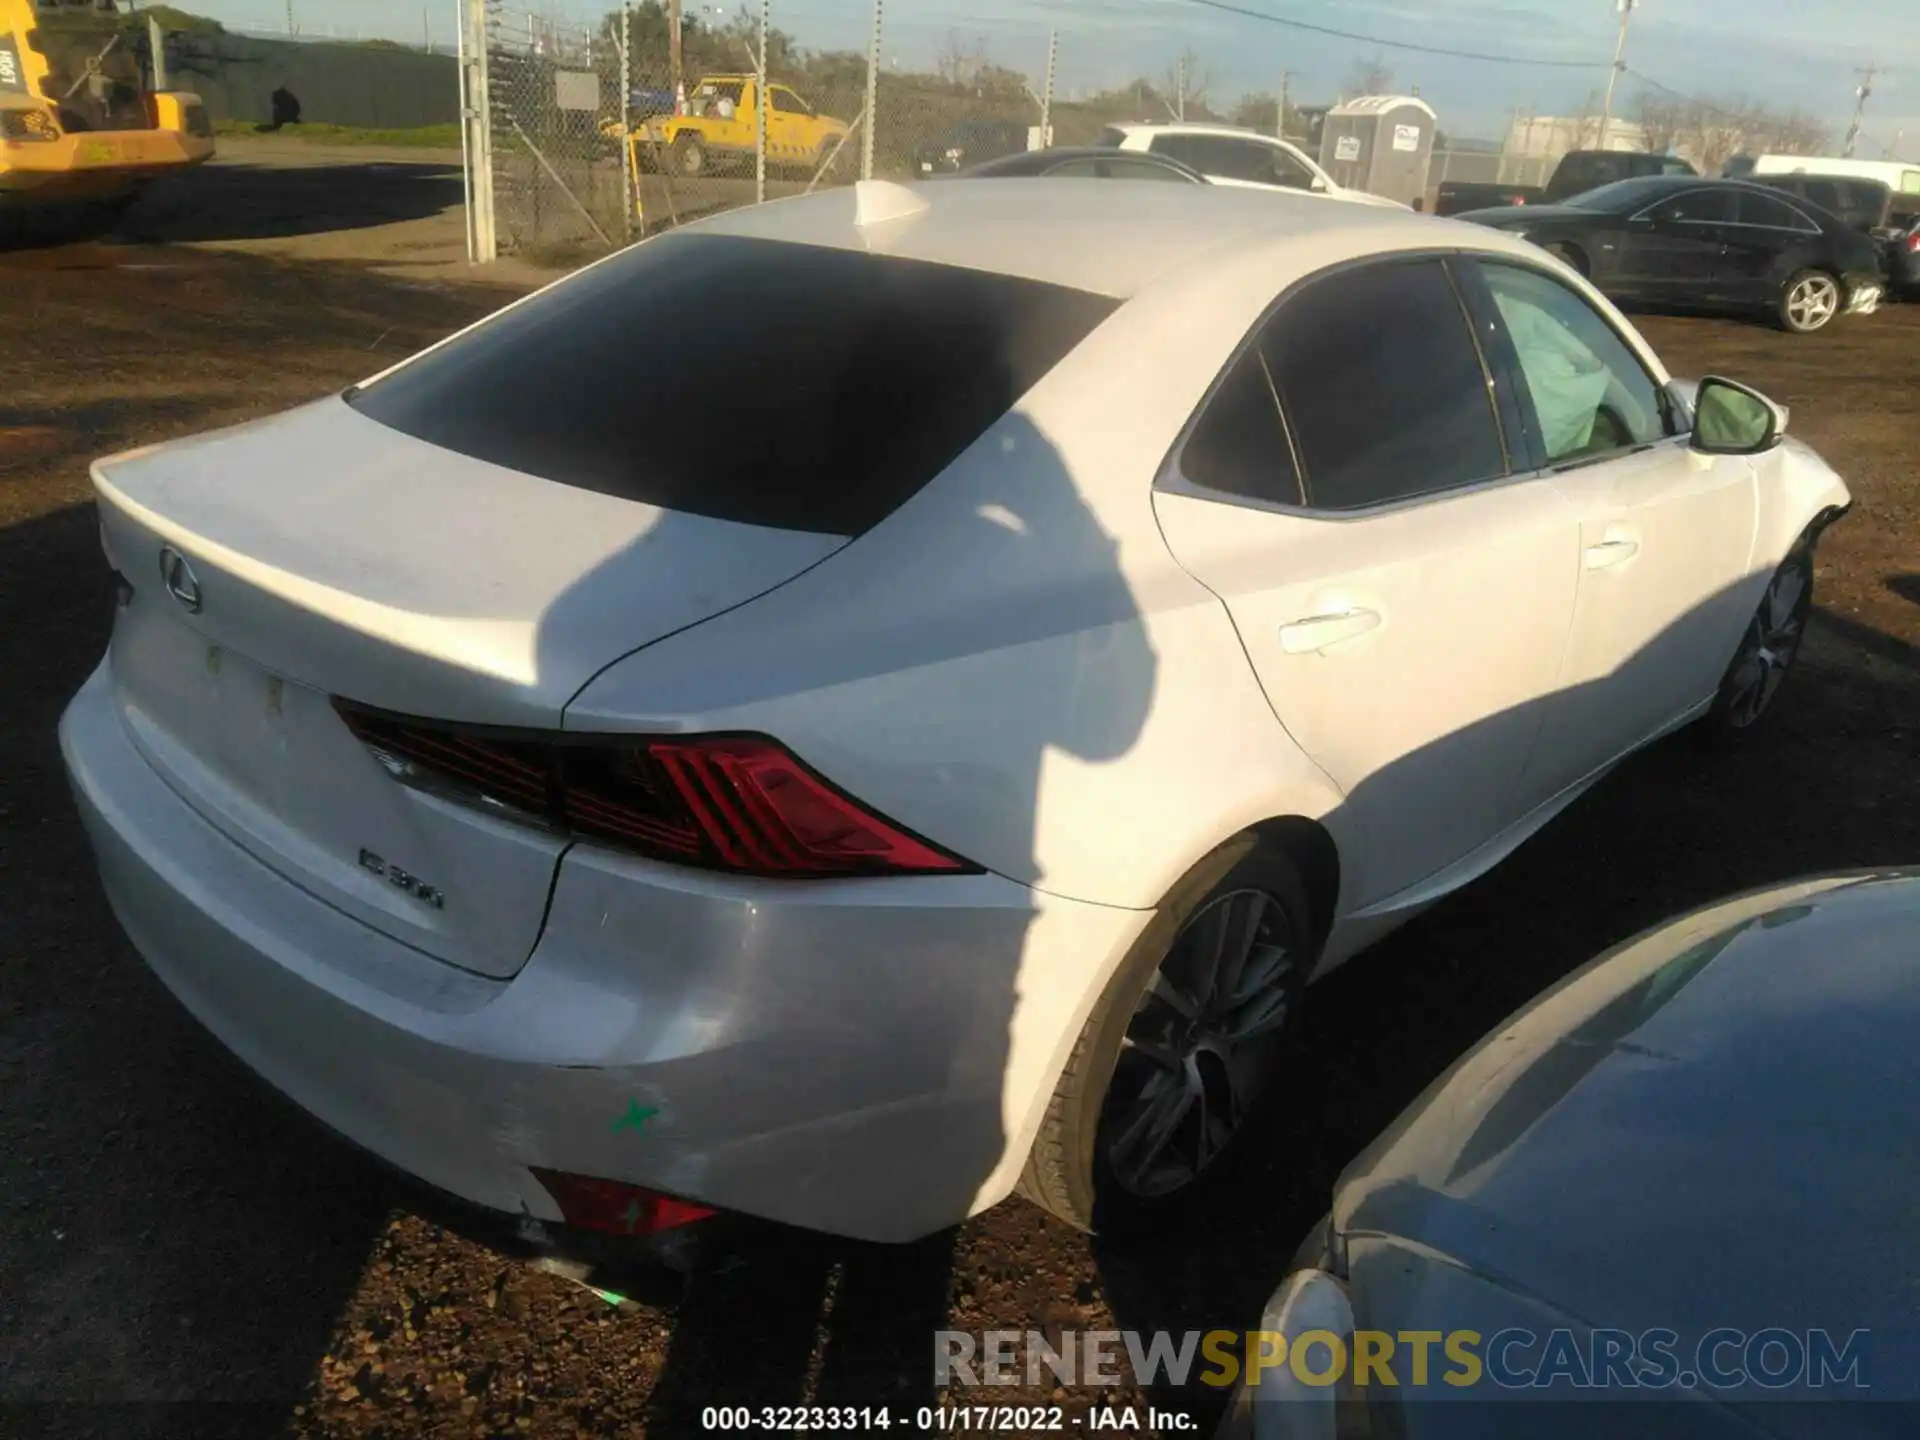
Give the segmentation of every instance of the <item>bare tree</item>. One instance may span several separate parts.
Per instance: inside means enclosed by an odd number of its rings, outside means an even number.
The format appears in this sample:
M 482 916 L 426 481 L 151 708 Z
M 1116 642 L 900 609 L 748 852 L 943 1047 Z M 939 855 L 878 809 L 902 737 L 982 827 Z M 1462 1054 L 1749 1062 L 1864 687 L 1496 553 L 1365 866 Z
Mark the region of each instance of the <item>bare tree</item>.
M 935 67 L 940 79 L 957 89 L 969 89 L 973 87 L 976 77 L 989 64 L 983 39 L 976 37 L 969 41 L 950 29 L 936 56 Z
M 1391 93 L 1394 82 L 1394 71 L 1383 55 L 1377 54 L 1369 59 L 1356 60 L 1349 71 L 1345 83 L 1345 91 L 1349 97 L 1356 97 Z
M 1212 81 L 1210 72 L 1189 47 L 1169 64 L 1160 81 L 1159 88 L 1178 118 L 1185 118 L 1188 107 L 1206 110 Z
M 1637 96 L 1635 110 L 1637 121 L 1644 133 L 1647 149 L 1655 154 L 1671 152 L 1680 140 L 1687 121 L 1685 104 L 1677 98 L 1651 90 L 1641 90 Z

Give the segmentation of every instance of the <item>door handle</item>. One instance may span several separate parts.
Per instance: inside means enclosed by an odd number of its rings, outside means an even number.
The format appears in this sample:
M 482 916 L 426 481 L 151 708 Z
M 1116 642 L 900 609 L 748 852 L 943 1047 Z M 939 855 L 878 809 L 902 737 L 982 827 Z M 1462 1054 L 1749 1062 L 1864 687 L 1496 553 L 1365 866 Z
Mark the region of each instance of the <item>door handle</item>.
M 1294 655 L 1318 652 L 1346 640 L 1358 637 L 1375 629 L 1381 624 L 1381 616 L 1372 610 L 1353 609 L 1346 611 L 1309 617 L 1282 626 L 1279 633 L 1284 653 Z
M 1616 566 L 1632 558 L 1640 549 L 1638 540 L 1616 538 L 1588 547 L 1585 552 L 1585 569 L 1597 570 Z

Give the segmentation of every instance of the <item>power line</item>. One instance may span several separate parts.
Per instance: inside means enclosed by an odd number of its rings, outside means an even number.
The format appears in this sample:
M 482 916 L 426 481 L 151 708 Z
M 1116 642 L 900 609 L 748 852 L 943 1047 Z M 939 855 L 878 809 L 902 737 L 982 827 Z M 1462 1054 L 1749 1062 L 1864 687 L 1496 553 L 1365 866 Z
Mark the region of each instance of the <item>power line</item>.
M 1360 34 L 1249 9 L 1221 0 L 1187 0 L 1192 4 L 1301 31 L 1357 42 L 1375 47 L 1500 64 L 1573 69 L 1598 69 L 1608 65 L 1606 60 L 1558 60 L 1495 54 L 1393 40 Z

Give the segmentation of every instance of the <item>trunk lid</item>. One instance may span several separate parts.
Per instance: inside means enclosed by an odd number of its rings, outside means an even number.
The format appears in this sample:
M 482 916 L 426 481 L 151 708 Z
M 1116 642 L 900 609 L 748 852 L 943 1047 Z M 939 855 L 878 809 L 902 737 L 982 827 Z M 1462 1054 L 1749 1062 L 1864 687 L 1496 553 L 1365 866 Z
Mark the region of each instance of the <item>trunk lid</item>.
M 843 538 L 697 517 L 543 480 L 412 439 L 330 399 L 274 419 L 102 461 L 94 467 L 106 553 L 135 592 L 116 623 L 112 654 L 117 699 L 130 736 L 184 800 L 269 868 L 406 944 L 483 975 L 512 975 L 536 944 L 562 839 L 428 796 L 394 781 L 333 711 L 331 696 L 438 721 L 558 731 L 566 702 L 601 668 L 634 649 L 774 588 L 847 543 Z

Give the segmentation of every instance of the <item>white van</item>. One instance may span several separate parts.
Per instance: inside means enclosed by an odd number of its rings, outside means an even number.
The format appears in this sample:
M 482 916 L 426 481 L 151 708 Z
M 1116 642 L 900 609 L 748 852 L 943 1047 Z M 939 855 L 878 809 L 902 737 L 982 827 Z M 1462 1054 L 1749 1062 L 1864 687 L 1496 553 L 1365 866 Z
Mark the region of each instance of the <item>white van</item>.
M 1757 160 L 1753 172 L 1755 176 L 1780 175 L 1800 173 L 1830 177 L 1859 178 L 1882 181 L 1898 195 L 1920 196 L 1920 164 L 1892 161 L 1873 161 L 1856 159 L 1777 154 L 1765 154 Z

